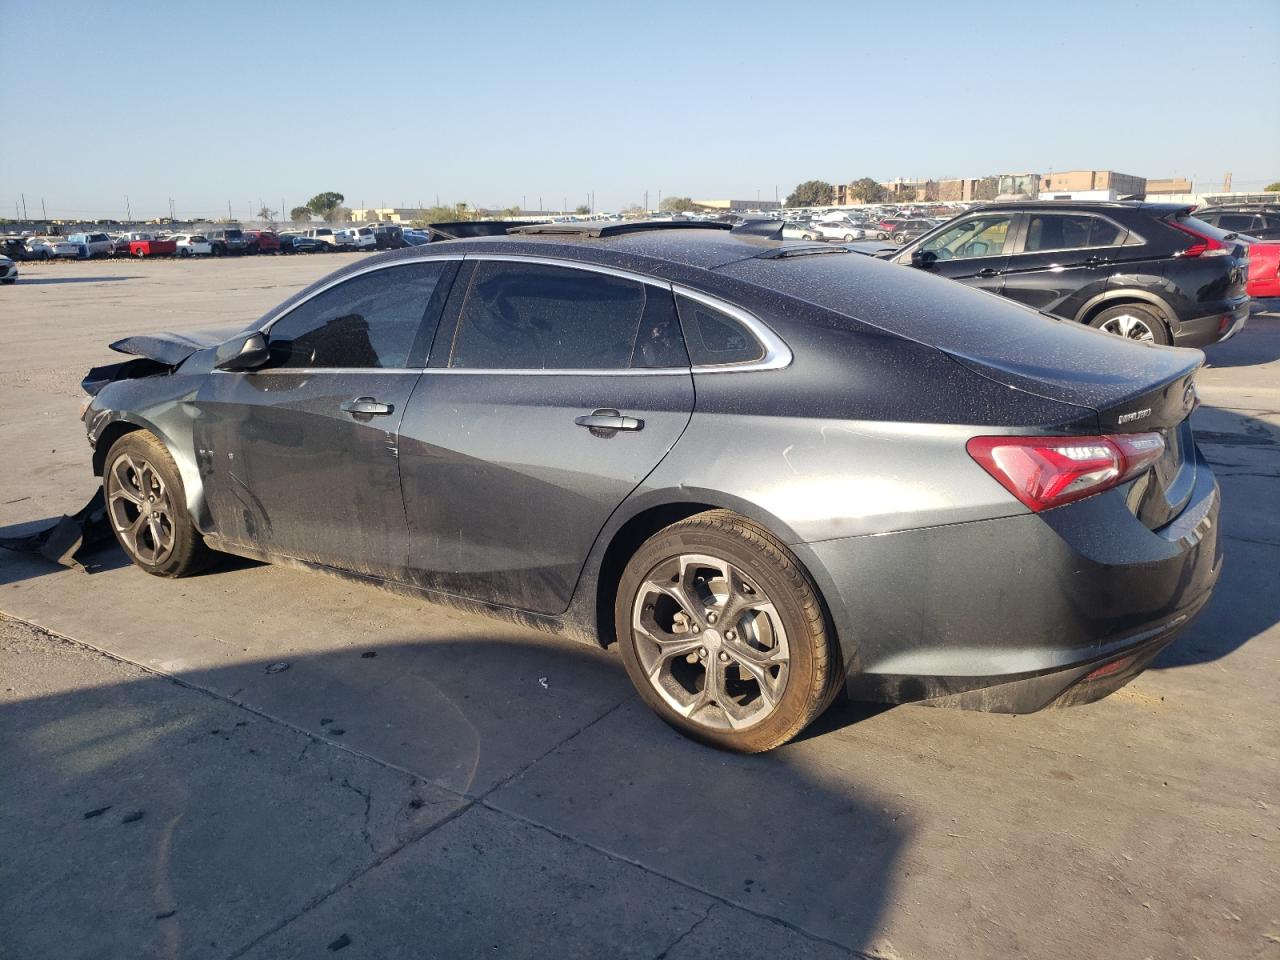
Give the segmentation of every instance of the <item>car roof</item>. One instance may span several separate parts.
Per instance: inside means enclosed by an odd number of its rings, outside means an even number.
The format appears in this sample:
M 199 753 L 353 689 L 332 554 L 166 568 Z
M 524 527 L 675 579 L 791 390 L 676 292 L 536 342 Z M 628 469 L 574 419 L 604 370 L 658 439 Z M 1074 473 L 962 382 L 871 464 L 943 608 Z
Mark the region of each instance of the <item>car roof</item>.
M 1193 209 L 1194 204 L 1140 201 L 1136 200 L 1063 200 L 1041 199 L 1039 200 L 1021 200 L 990 202 L 975 206 L 964 212 L 1002 210 L 1051 209 L 1055 210 L 1070 209 L 1080 209 L 1115 210 L 1120 209 L 1139 210 L 1158 215 Z
M 674 223 L 666 229 L 614 233 L 598 237 L 585 233 L 541 234 L 518 234 L 436 242 L 417 248 L 424 256 L 436 251 L 469 248 L 465 252 L 495 252 L 499 250 L 526 255 L 555 256 L 592 262 L 603 262 L 641 259 L 656 264 L 662 263 L 707 270 L 742 259 L 768 254 L 782 247 L 785 242 L 747 234 L 734 233 L 727 229 L 710 229 Z M 798 246 L 795 242 L 787 241 L 787 245 Z

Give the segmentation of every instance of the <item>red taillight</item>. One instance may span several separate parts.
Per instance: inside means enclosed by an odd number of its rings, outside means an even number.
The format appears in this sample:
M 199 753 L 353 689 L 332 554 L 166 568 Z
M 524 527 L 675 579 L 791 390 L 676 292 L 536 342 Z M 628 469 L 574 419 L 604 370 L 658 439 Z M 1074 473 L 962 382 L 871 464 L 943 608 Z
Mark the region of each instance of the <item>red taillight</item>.
M 1182 251 L 1180 255 L 1184 257 L 1217 256 L 1224 256 L 1230 253 L 1226 246 L 1218 240 L 1200 233 L 1176 221 L 1170 220 L 1166 222 L 1169 226 L 1194 238 L 1196 242 Z
M 967 450 L 971 457 L 1027 507 L 1038 512 L 1096 494 L 1131 479 L 1159 459 L 1164 450 L 1164 441 L 1158 432 L 1092 437 L 1021 437 L 1017 436 L 975 437 L 968 441 Z

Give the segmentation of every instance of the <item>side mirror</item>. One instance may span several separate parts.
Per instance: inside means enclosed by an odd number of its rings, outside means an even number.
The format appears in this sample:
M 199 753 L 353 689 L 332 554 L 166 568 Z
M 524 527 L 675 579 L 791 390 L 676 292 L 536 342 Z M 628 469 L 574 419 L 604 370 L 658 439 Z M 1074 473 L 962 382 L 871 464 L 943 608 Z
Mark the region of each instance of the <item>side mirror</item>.
M 913 267 L 922 268 L 927 268 L 937 261 L 937 255 L 932 251 L 917 249 L 911 252 L 911 263 Z
M 251 370 L 261 367 L 271 357 L 266 336 L 260 332 L 239 335 L 216 348 L 214 365 L 217 369 L 230 371 Z

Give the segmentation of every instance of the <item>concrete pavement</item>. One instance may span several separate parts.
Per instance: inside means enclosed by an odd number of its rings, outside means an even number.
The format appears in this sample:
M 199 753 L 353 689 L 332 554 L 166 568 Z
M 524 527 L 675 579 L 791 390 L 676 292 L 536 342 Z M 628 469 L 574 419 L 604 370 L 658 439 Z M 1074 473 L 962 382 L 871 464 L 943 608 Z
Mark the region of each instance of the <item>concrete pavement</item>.
M 731 757 L 672 734 L 636 701 L 616 657 L 518 627 L 318 574 L 233 560 L 188 581 L 157 581 L 126 565 L 115 547 L 94 556 L 94 572 L 68 571 L 0 552 L 0 695 L 0 957 L 841 957 L 1280 957 L 1280 697 L 1280 315 L 1256 316 L 1237 339 L 1210 350 L 1195 425 L 1223 486 L 1227 566 L 1212 605 L 1149 673 L 1098 705 L 1016 718 L 908 707 L 839 706 L 798 742 L 764 757 Z M 124 334 L 248 320 L 346 259 L 343 255 L 192 262 L 54 264 L 32 268 L 0 297 L 8 344 L 0 363 L 0 527 L 75 510 L 94 489 L 77 409 L 82 372 L 112 358 L 104 344 Z

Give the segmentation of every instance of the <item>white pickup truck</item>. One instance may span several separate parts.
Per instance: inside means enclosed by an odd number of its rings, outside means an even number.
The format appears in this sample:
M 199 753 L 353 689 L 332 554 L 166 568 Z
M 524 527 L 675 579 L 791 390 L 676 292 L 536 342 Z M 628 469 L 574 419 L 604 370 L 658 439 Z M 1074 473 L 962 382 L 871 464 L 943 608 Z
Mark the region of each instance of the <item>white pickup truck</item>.
M 330 251 L 348 249 L 351 245 L 343 235 L 344 231 L 335 231 L 328 227 L 307 229 L 304 235 L 315 240 L 322 245 L 320 249 Z

